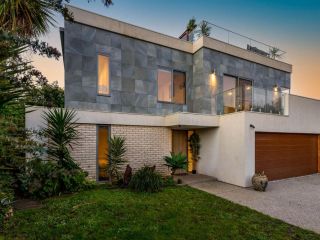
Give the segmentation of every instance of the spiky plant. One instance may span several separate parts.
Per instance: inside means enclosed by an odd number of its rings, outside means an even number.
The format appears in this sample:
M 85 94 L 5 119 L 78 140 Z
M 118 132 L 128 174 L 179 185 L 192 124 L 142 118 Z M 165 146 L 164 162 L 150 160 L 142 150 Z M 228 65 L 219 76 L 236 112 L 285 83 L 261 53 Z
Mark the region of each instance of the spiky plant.
M 192 17 L 188 22 L 186 29 L 189 33 L 193 31 L 197 26 L 195 17 Z
M 76 164 L 70 154 L 70 149 L 72 149 L 72 145 L 76 143 L 79 133 L 77 129 L 78 126 L 76 122 L 76 111 L 72 110 L 60 108 L 52 109 L 44 113 L 43 118 L 45 120 L 46 126 L 43 131 L 44 135 L 47 139 L 47 152 L 49 159 L 57 162 L 59 166 L 69 170 L 80 167 Z
M 184 169 L 187 165 L 188 161 L 187 160 L 187 156 L 181 152 L 180 152 L 176 154 L 174 152 L 170 152 L 170 156 L 164 156 L 163 158 L 166 163 L 164 165 L 170 168 L 171 170 L 171 174 L 174 175 L 177 169 Z
M 274 47 L 273 47 L 269 49 L 270 57 L 274 59 L 278 59 L 281 58 L 282 53 L 281 55 L 280 50 L 281 49 Z
M 112 180 L 116 179 L 119 180 L 119 176 L 120 176 L 119 172 L 123 166 L 127 161 L 125 158 L 126 149 L 125 142 L 125 138 L 120 136 L 114 136 L 110 138 L 109 143 L 107 156 L 108 160 L 106 168 L 107 173 L 109 177 L 109 182 L 112 183 Z
M 205 21 L 203 21 L 199 24 L 199 28 L 198 33 L 200 36 L 208 36 L 206 37 L 210 36 L 211 32 L 211 26 L 209 26 L 209 23 Z

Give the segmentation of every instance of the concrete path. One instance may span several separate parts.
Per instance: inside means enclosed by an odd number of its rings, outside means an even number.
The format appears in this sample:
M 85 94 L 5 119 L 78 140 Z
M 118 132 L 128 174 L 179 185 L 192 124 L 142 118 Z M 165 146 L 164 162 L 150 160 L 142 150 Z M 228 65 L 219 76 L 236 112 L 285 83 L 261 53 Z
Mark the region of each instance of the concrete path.
M 312 175 L 288 179 L 270 182 L 266 192 L 257 192 L 250 188 L 243 188 L 217 181 L 195 181 L 188 184 L 192 187 L 205 191 L 256 210 L 294 225 L 320 233 L 320 173 Z

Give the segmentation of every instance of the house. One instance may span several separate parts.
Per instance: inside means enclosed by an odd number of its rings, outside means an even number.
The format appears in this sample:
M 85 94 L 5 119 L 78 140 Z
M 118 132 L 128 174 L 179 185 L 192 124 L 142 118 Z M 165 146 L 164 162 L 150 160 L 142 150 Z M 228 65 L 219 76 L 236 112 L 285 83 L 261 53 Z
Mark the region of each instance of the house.
M 107 179 L 103 169 L 107 160 L 105 154 L 110 136 L 119 135 L 126 137 L 127 159 L 134 170 L 146 164 L 156 165 L 159 172 L 168 173 L 162 158 L 171 151 L 188 154 L 188 171 L 196 170 L 200 173 L 215 177 L 222 181 L 244 187 L 251 186 L 251 178 L 255 172 L 263 171 L 273 180 L 316 173 L 319 171 L 320 101 L 290 94 L 292 65 L 273 59 L 267 54 L 259 54 L 259 47 L 255 46 L 241 48 L 214 38 L 202 36 L 190 41 L 172 37 L 70 6 L 70 10 L 74 16 L 74 23 L 66 21 L 61 33 L 65 71 L 65 107 L 76 109 L 81 137 L 72 154 L 84 170 L 88 171 L 90 177 L 98 181 Z M 200 154 L 201 158 L 193 169 L 188 138 L 195 131 L 199 134 L 201 143 Z M 30 128 L 41 128 L 41 113 L 46 110 L 38 107 L 37 110 L 27 114 L 26 125 Z

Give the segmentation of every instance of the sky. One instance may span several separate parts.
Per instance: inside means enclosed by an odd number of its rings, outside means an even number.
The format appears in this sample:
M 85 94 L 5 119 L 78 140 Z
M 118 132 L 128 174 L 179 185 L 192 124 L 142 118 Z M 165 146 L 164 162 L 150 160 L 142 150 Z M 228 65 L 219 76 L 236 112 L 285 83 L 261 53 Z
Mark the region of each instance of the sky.
M 281 60 L 293 65 L 293 69 L 291 85 L 291 94 L 320 99 L 320 0 L 199 0 L 195 1 L 187 0 L 113 0 L 114 4 L 107 8 L 98 0 L 89 2 L 85 0 L 71 0 L 70 4 L 87 10 L 168 35 L 177 37 L 185 30 L 186 24 L 190 18 L 195 17 L 198 21 L 205 20 L 236 32 L 279 48 L 287 52 Z M 34 65 L 51 81 L 58 81 L 60 86 L 64 87 L 64 71 L 62 58 L 58 61 L 38 56 L 33 57 Z M 47 35 L 43 39 L 53 46 L 61 50 L 59 27 L 63 27 L 64 22 L 61 16 L 56 15 L 56 27 L 52 27 Z

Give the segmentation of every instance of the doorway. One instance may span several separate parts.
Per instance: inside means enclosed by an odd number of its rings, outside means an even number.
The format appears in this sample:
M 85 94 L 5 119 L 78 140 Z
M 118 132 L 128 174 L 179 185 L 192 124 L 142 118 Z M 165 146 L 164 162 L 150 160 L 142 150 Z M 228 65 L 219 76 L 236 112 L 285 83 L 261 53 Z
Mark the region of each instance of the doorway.
M 192 172 L 192 170 L 195 170 L 194 167 L 192 160 L 192 156 L 191 151 L 188 140 L 191 135 L 192 135 L 193 131 L 187 130 L 172 130 L 172 152 L 174 152 L 176 154 L 180 152 L 186 155 L 187 157 L 188 163 L 185 170 L 188 172 Z

